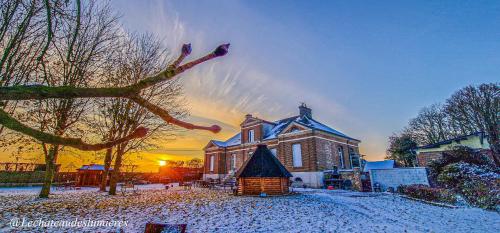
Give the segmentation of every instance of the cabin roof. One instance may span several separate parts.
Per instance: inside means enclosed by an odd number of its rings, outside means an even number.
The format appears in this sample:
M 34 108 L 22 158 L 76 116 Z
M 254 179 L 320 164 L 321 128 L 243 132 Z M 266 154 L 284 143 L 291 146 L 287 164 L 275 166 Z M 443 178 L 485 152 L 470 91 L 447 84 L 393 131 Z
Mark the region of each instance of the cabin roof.
M 235 175 L 237 177 L 292 177 L 291 173 L 284 167 L 281 163 L 272 153 L 267 147 L 266 145 L 258 145 L 256 150 L 237 172 Z
M 80 168 L 76 170 L 89 170 L 100 171 L 104 171 L 105 169 L 104 170 L 104 165 L 96 164 L 92 164 L 88 165 L 84 165 Z M 111 168 L 109 168 L 109 170 L 114 170 Z

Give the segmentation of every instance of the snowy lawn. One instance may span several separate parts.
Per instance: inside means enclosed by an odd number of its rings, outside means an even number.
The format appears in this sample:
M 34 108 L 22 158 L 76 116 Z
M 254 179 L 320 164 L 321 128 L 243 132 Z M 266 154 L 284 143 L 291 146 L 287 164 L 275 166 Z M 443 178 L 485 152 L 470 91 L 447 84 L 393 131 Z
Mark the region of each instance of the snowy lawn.
M 177 188 L 165 190 L 159 185 L 144 185 L 136 196 L 132 194 L 109 196 L 92 188 L 76 191 L 57 191 L 50 199 L 44 200 L 36 198 L 37 188 L 0 188 L 0 231 L 41 232 L 38 228 L 12 228 L 9 223 L 16 218 L 31 221 L 40 219 L 45 220 L 98 220 L 127 221 L 127 226 L 121 228 L 126 232 L 143 232 L 146 222 L 175 223 L 187 223 L 188 232 L 406 232 L 497 232 L 500 228 L 500 214 L 475 208 L 463 208 L 453 209 L 434 206 L 402 198 L 389 194 L 378 194 L 341 191 L 315 190 L 302 190 L 296 195 L 263 198 L 255 197 L 236 197 L 224 192 L 204 189 L 195 189 L 187 191 Z M 42 230 L 49 232 L 116 232 L 121 229 L 114 227 L 99 227 L 97 228 L 53 228 Z

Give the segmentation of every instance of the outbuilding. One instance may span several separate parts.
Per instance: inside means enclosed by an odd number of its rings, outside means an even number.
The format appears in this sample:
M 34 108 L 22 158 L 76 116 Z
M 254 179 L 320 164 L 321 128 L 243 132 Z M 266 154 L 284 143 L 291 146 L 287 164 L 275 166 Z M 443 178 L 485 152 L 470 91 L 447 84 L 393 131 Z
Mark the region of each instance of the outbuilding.
M 281 195 L 289 193 L 289 187 L 291 174 L 281 163 L 265 145 L 258 145 L 256 150 L 237 172 L 235 176 L 237 179 L 237 195 Z
M 102 178 L 104 174 L 104 165 L 95 164 L 91 164 L 89 165 L 83 165 L 81 168 L 77 169 L 78 174 L 77 179 L 77 186 L 99 186 L 101 182 Z M 111 167 L 109 171 L 113 170 Z

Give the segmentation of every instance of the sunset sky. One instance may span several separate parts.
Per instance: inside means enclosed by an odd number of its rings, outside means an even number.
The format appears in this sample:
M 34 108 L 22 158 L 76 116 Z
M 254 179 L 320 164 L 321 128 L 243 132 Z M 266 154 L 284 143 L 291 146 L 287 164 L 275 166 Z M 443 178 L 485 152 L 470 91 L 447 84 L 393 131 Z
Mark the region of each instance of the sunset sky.
M 180 76 L 184 81 L 186 95 L 191 113 L 191 120 L 197 123 L 209 124 L 218 123 L 224 128 L 217 136 L 207 132 L 193 131 L 184 133 L 172 142 L 160 142 L 161 149 L 142 153 L 143 170 L 154 170 L 159 159 L 185 159 L 202 156 L 202 149 L 210 139 L 226 139 L 236 132 L 246 112 L 271 121 L 297 114 L 299 102 L 304 102 L 311 107 L 315 118 L 353 137 L 361 139 L 361 153 L 369 160 L 384 159 L 388 136 L 399 130 L 423 107 L 444 100 L 452 93 L 465 85 L 497 81 L 500 70 L 500 1 L 494 1 L 364 1 L 185 1 L 155 1 L 115 0 L 111 4 L 121 15 L 121 21 L 127 30 L 154 33 L 164 40 L 165 44 L 176 53 L 182 43 L 193 43 L 193 58 L 202 55 L 222 43 L 231 42 L 231 48 L 227 56 L 200 66 Z

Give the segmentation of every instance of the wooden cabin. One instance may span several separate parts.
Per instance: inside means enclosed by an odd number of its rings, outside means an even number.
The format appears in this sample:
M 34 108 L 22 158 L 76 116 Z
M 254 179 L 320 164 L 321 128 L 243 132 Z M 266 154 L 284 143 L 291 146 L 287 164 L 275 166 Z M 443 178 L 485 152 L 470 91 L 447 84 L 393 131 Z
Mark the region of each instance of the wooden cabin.
M 101 182 L 103 174 L 104 174 L 104 165 L 92 164 L 88 165 L 83 165 L 81 168 L 77 169 L 78 174 L 77 177 L 77 186 L 99 186 Z M 113 170 L 111 167 L 109 171 Z
M 290 182 L 289 179 L 292 175 L 281 163 L 265 145 L 258 145 L 256 150 L 237 172 L 235 175 L 238 184 L 237 195 L 281 195 L 289 193 L 289 186 Z

